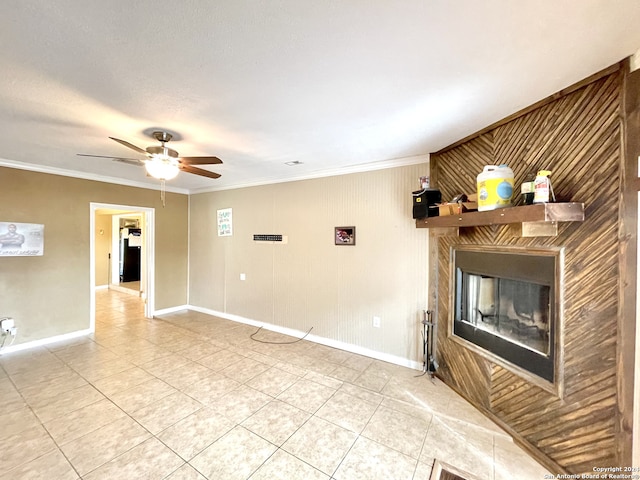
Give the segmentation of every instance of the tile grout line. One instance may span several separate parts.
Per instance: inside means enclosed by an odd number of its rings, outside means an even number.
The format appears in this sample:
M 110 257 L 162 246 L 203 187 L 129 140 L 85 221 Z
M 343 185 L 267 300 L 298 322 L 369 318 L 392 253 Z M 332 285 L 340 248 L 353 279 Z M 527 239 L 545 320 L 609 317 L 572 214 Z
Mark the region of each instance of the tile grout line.
M 248 477 L 254 477 L 280 450 L 317 471 L 322 472 L 318 468 L 286 450 L 283 446 L 306 425 L 315 418 L 342 429 L 355 433 L 354 439 L 341 457 L 330 477 L 334 478 L 340 468 L 346 465 L 347 458 L 355 451 L 356 443 L 364 439 L 401 454 L 415 461 L 412 478 L 416 480 L 424 480 L 417 477 L 421 464 L 421 459 L 427 447 L 427 441 L 429 433 L 438 419 L 458 421 L 462 421 L 462 417 L 457 417 L 450 413 L 451 409 L 445 408 L 439 413 L 432 409 L 426 410 L 429 414 L 429 418 L 416 459 L 395 448 L 386 445 L 386 443 L 397 445 L 397 442 L 378 442 L 363 432 L 372 424 L 374 417 L 385 409 L 393 412 L 411 417 L 411 410 L 403 407 L 422 408 L 418 405 L 414 405 L 406 395 L 405 391 L 411 395 L 417 395 L 421 405 L 428 400 L 416 389 L 421 385 L 411 386 L 405 381 L 403 372 L 385 369 L 380 369 L 380 377 L 384 381 L 366 377 L 366 372 L 374 368 L 375 362 L 370 363 L 361 371 L 364 360 L 346 355 L 342 356 L 339 351 L 334 352 L 319 347 L 312 351 L 307 351 L 296 349 L 287 354 L 281 349 L 253 349 L 252 343 L 247 343 L 242 337 L 244 329 L 240 328 L 227 329 L 221 328 L 224 333 L 221 337 L 213 336 L 211 328 L 217 328 L 206 323 L 207 318 L 178 318 L 175 323 L 161 319 L 162 324 L 154 327 L 154 319 L 140 319 L 136 317 L 132 322 L 130 328 L 120 329 L 126 338 L 123 343 L 113 343 L 106 339 L 104 344 L 93 336 L 88 335 L 85 342 L 78 343 L 74 342 L 64 348 L 46 349 L 42 353 L 48 353 L 57 359 L 64 367 L 84 381 L 100 394 L 101 398 L 81 407 L 77 407 L 58 418 L 62 418 L 106 399 L 123 414 L 122 418 L 127 417 L 146 432 L 149 436 L 139 443 L 122 452 L 95 468 L 92 472 L 111 462 L 115 461 L 152 438 L 183 462 L 172 472 L 163 474 L 170 476 L 186 465 L 200 473 L 206 478 L 204 474 L 194 467 L 190 462 L 234 429 L 239 427 L 274 446 L 275 450 L 271 454 L 252 470 Z M 212 441 L 208 441 L 206 446 L 199 449 L 190 459 L 186 459 L 159 438 L 162 433 L 168 429 L 173 427 L 187 418 L 213 405 L 199 400 L 187 393 L 188 387 L 203 380 L 198 377 L 187 385 L 174 386 L 171 378 L 163 374 L 169 371 L 160 370 L 163 358 L 167 358 L 174 355 L 186 360 L 185 365 L 172 368 L 171 373 L 191 363 L 203 366 L 203 373 L 207 369 L 211 370 L 210 376 L 217 375 L 226 379 L 234 380 L 234 373 L 233 369 L 226 373 L 221 373 L 226 369 L 236 365 L 242 379 L 237 387 L 215 398 L 216 402 L 242 387 L 256 391 L 265 396 L 265 403 L 255 410 L 247 404 L 250 413 L 236 420 L 221 413 L 224 417 L 233 422 L 233 426 Z M 170 387 L 171 391 L 152 401 L 147 405 L 137 408 L 130 414 L 112 400 L 112 395 L 108 395 L 96 386 L 97 382 L 106 378 L 117 377 L 123 373 L 119 371 L 105 376 L 99 376 L 89 382 L 88 377 L 93 378 L 91 364 L 96 360 L 98 374 L 101 365 L 110 361 L 99 362 L 102 349 L 130 365 L 132 369 L 137 368 L 154 379 Z M 309 416 L 292 431 L 286 430 L 287 436 L 284 440 L 276 444 L 242 424 L 262 411 L 273 402 L 281 402 L 304 413 Z M 188 410 L 192 407 L 179 409 L 180 414 L 171 415 L 171 425 L 165 426 L 163 421 L 147 422 L 155 432 L 153 425 L 163 428 L 155 434 L 132 416 L 137 411 L 150 406 L 157 402 L 178 393 L 195 400 L 193 406 L 198 408 L 194 411 L 183 416 L 182 412 Z M 319 412 L 330 402 L 336 399 L 338 393 L 356 398 L 365 402 L 375 404 L 374 408 L 361 429 L 354 431 L 335 422 L 339 420 L 335 409 L 338 404 L 334 404 L 332 408 L 326 410 L 327 416 L 334 420 L 328 420 L 319 416 Z M 322 402 L 311 412 L 301 409 L 294 404 L 280 398 L 283 393 L 291 389 L 303 380 L 312 384 L 331 390 L 330 395 L 326 398 L 322 395 Z M 198 345 L 210 345 L 214 348 L 220 348 L 210 355 L 220 352 L 227 351 L 244 357 L 217 370 L 213 370 L 199 361 L 209 356 L 208 354 L 193 360 L 182 353 L 190 348 L 191 341 Z M 61 449 L 58 443 L 28 402 L 0 359 L 0 366 L 10 384 L 28 409 L 37 420 L 69 466 L 78 475 L 78 471 Z M 265 382 L 260 387 L 248 385 L 261 375 L 274 369 L 282 371 L 292 376 L 290 385 L 285 382 L 278 385 L 287 385 L 282 389 L 276 386 L 277 382 L 273 383 L 273 389 Z M 489 480 L 495 480 L 498 473 L 496 458 L 498 448 L 496 434 L 484 424 L 478 420 L 469 420 L 468 425 L 474 429 L 492 434 L 491 453 L 491 468 Z M 241 363 L 247 359 L 258 362 L 264 365 L 267 369 L 247 378 L 242 372 L 243 370 Z M 150 347 L 139 360 L 134 358 L 135 348 L 127 349 L 129 338 L 135 338 L 144 349 L 147 343 Z M 103 325 L 102 329 L 113 329 L 116 324 L 109 326 L 107 319 L 99 322 Z M 178 324 L 179 319 L 188 321 L 189 327 L 183 327 Z M 180 344 L 184 341 L 186 347 L 175 350 L 171 346 Z M 292 366 L 289 370 L 278 367 L 278 363 Z M 83 345 L 92 345 L 97 348 L 95 352 Z M 324 358 L 326 352 L 336 354 L 330 355 L 331 360 Z M 134 384 L 124 390 L 134 389 L 140 384 Z M 84 435 L 88 435 L 103 427 L 97 427 Z M 122 321 L 119 316 L 116 320 L 117 325 L 122 325 Z M 43 366 L 42 373 L 43 377 L 47 375 L 47 370 Z M 373 402 L 366 394 L 376 395 Z M 342 397 L 340 403 L 350 403 Z M 418 446 L 412 443 L 411 452 Z M 45 379 L 34 384 L 45 384 Z M 54 377 L 55 379 L 63 377 L 66 373 Z M 254 355 L 263 356 L 261 360 L 257 359 Z M 39 378 L 40 370 L 33 378 Z M 377 438 L 376 433 L 372 430 L 373 436 Z M 71 391 L 82 387 L 73 387 Z M 38 367 L 40 359 L 36 358 Z M 18 362 L 14 368 L 21 366 Z M 164 338 L 171 338 L 167 341 L 163 341 Z M 27 375 L 24 380 L 30 381 Z M 65 381 L 59 384 L 64 387 Z M 364 385 L 368 385 L 376 388 L 369 388 Z M 120 388 L 114 393 L 120 393 Z M 347 423 L 353 426 L 353 421 Z M 307 450 L 299 449 L 301 453 Z M 33 460 L 27 460 L 23 465 Z M 165 402 L 162 406 L 170 405 Z M 158 366 L 154 363 L 158 359 Z M 29 373 L 28 369 L 23 373 Z M 357 371 L 358 375 L 352 375 Z M 359 414 L 356 418 L 362 418 Z M 449 397 L 442 397 L 443 400 Z M 202 324 L 202 328 L 197 327 Z M 55 369 L 50 370 L 55 373 Z M 104 372 L 108 371 L 107 367 Z M 293 395 L 290 400 L 294 399 Z

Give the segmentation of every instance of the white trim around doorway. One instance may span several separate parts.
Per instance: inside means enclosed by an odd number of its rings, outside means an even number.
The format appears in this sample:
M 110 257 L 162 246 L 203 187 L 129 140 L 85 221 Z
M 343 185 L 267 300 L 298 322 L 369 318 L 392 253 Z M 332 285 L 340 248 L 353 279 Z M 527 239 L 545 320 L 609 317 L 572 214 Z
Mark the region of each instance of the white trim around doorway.
M 144 239 L 144 243 L 143 247 L 146 253 L 146 269 L 141 273 L 145 276 L 146 288 L 144 304 L 144 314 L 146 318 L 153 318 L 155 310 L 155 209 L 147 207 L 101 203 L 90 202 L 90 274 L 90 324 L 89 331 L 95 332 L 95 291 L 100 288 L 95 286 L 95 274 L 96 270 L 95 249 L 95 233 L 96 215 L 97 211 L 103 209 L 114 210 L 114 214 L 137 212 L 144 214 L 144 230 L 143 235 Z

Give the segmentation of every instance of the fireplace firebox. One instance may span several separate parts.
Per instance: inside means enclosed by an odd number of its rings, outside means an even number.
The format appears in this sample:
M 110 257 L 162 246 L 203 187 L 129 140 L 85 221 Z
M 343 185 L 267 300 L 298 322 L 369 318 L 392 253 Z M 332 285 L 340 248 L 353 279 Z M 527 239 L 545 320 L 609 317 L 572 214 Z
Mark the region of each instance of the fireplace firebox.
M 504 361 L 553 384 L 556 380 L 557 343 L 559 315 L 558 289 L 561 284 L 561 251 L 540 249 L 533 250 L 497 249 L 490 247 L 456 246 L 452 251 L 454 305 L 453 312 L 452 332 L 454 336 L 472 344 L 493 359 Z

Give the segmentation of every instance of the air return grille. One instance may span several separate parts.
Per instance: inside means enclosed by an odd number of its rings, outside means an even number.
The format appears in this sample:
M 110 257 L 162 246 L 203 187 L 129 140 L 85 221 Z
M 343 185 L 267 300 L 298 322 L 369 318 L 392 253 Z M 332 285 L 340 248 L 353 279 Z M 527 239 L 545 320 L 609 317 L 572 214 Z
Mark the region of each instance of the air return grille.
M 275 234 L 254 234 L 253 236 L 253 240 L 259 242 L 283 242 L 283 235 Z

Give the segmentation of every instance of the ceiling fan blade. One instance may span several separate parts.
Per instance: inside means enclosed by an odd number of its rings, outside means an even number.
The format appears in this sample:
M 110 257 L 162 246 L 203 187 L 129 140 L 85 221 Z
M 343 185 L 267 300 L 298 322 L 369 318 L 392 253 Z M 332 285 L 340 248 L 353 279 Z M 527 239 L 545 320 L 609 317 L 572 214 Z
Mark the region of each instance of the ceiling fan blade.
M 179 157 L 181 162 L 187 165 L 194 165 L 215 164 L 222 164 L 223 162 L 218 157 L 212 156 L 200 156 L 196 157 Z
M 179 169 L 182 171 L 202 176 L 210 178 L 218 178 L 221 176 L 220 174 L 203 169 L 184 164 L 179 164 Z
M 122 157 L 104 156 L 100 155 L 82 154 L 78 154 L 76 155 L 86 157 L 103 158 L 107 158 L 111 159 L 115 161 L 129 164 L 139 166 L 144 166 L 144 161 L 137 159 Z
M 108 137 L 111 139 L 117 142 L 142 154 L 146 156 L 147 152 L 143 149 L 132 144 L 128 142 L 117 138 L 112 137 Z
M 133 159 L 117 157 L 112 157 L 113 161 L 124 163 L 135 166 L 144 166 L 145 162 L 137 159 Z

